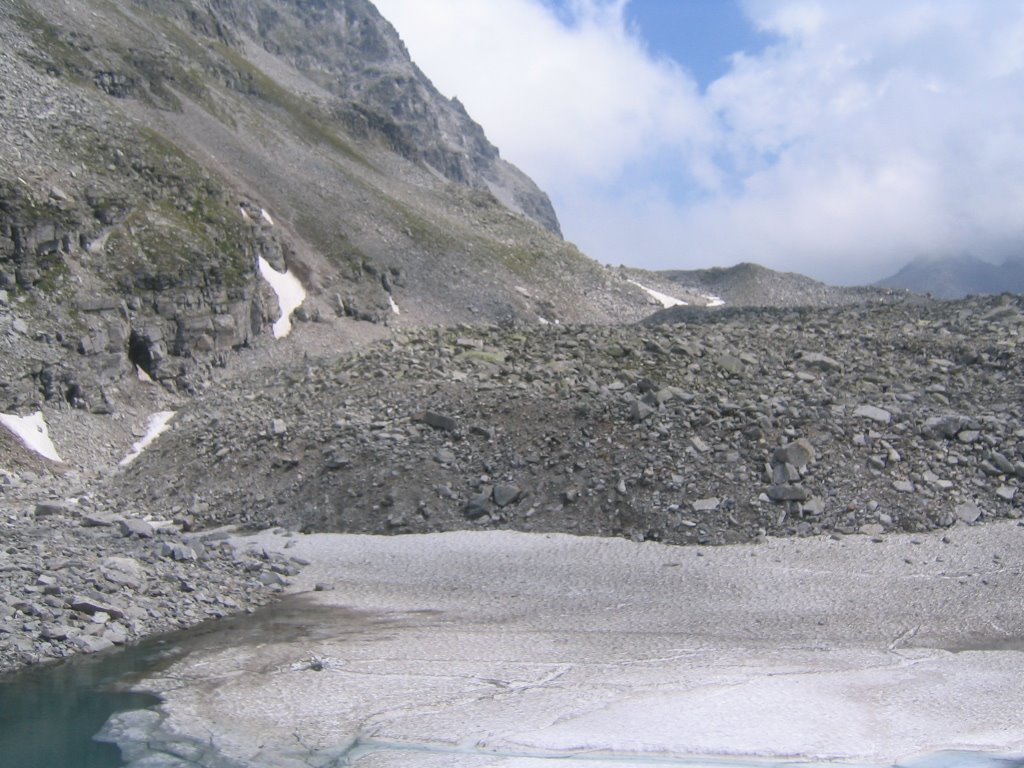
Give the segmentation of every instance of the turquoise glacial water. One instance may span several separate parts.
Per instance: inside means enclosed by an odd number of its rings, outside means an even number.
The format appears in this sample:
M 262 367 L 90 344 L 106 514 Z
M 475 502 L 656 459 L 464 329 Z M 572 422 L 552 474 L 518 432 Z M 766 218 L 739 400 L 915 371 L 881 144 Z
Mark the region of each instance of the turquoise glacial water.
M 97 742 L 92 739 L 113 712 L 147 708 L 159 702 L 156 697 L 117 689 L 117 682 L 158 662 L 160 655 L 158 647 L 146 646 L 30 670 L 0 679 L 0 764 L 6 768 L 116 768 L 123 765 L 117 745 Z
M 159 703 L 158 697 L 129 691 L 132 682 L 194 649 L 216 645 L 240 645 L 312 638 L 342 632 L 351 615 L 341 610 L 329 622 L 307 609 L 302 600 L 293 598 L 245 615 L 210 622 L 191 629 L 155 637 L 139 645 L 34 668 L 0 678 L 0 768 L 120 768 L 126 764 L 117 745 L 93 739 L 112 714 L 153 707 Z

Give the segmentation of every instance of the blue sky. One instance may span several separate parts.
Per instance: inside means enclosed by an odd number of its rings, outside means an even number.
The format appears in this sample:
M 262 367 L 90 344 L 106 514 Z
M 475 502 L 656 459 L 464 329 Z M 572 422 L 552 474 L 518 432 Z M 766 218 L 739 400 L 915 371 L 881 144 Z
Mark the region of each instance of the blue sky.
M 670 57 L 686 68 L 694 77 L 702 90 L 729 71 L 729 58 L 739 50 L 757 54 L 777 38 L 756 29 L 739 4 L 733 0 L 633 0 L 625 6 L 626 24 L 633 25 L 653 55 Z M 568 3 L 551 0 L 565 11 L 568 7 Z
M 862 284 L 884 278 L 913 258 L 970 253 L 996 262 L 1024 251 L 1024 0 L 501 0 L 374 0 L 405 41 L 413 58 L 444 95 L 458 96 L 506 158 L 525 170 L 552 198 L 567 238 L 604 263 L 660 269 L 689 269 L 750 261 L 840 284 Z

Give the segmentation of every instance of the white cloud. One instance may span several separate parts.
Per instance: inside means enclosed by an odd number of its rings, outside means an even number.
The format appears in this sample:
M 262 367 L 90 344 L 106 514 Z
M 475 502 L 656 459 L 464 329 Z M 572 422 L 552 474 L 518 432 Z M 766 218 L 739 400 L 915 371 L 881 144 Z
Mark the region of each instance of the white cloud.
M 538 0 L 378 0 L 378 8 L 396 26 L 418 64 L 444 94 L 461 98 L 472 116 L 483 124 L 490 139 L 513 161 L 525 168 L 543 186 L 555 186 L 567 179 L 612 184 L 627 166 L 666 146 L 685 147 L 701 136 L 710 136 L 711 126 L 692 79 L 671 60 L 652 61 L 639 39 L 625 27 L 622 10 L 625 2 L 603 3 L 579 0 L 573 4 L 573 24 L 568 26 Z
M 458 95 L 505 155 L 531 175 L 552 195 L 567 236 L 600 261 L 666 268 L 688 268 L 750 260 L 843 283 L 878 279 L 919 254 L 970 252 L 995 259 L 1021 251 L 1024 226 L 1024 3 L 1008 0 L 906 0 L 897 4 L 881 0 L 749 0 L 744 7 L 753 23 L 779 41 L 760 53 L 734 55 L 730 71 L 701 94 L 686 70 L 666 60 L 653 58 L 624 21 L 624 1 L 574 0 L 561 18 L 538 0 L 378 0 L 382 12 L 397 25 L 415 59 L 445 94 Z

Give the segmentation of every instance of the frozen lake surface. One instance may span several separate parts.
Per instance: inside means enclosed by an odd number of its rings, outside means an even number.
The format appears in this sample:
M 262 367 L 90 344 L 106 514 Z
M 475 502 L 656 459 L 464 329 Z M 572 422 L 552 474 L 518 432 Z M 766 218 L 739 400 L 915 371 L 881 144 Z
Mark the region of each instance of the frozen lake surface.
M 308 593 L 289 599 L 279 635 L 250 642 L 214 642 L 147 678 L 144 687 L 165 697 L 159 711 L 116 718 L 110 729 L 142 766 L 214 765 L 280 768 L 349 765 L 369 768 L 690 765 L 767 765 L 834 762 L 858 765 L 978 766 L 1022 764 L 1014 757 L 1024 753 L 1024 655 L 1020 651 L 1024 529 L 1011 522 L 915 537 L 772 540 L 762 545 L 704 549 L 560 535 L 473 532 L 389 537 L 262 534 L 249 540 L 253 546 L 284 550 L 309 564 L 291 588 Z M 184 751 L 202 744 L 206 762 L 151 762 Z

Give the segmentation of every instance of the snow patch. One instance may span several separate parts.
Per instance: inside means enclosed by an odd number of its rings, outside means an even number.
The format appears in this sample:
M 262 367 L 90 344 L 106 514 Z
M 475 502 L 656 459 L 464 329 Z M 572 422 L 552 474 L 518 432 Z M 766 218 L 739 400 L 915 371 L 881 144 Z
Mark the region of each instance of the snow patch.
M 143 437 L 134 443 L 130 452 L 119 462 L 119 466 L 124 466 L 135 460 L 149 444 L 153 442 L 159 435 L 168 429 L 170 420 L 175 415 L 175 411 L 161 411 L 151 415 L 148 420 L 146 431 Z
M 394 300 L 391 294 L 389 292 L 388 296 L 388 300 L 391 311 L 398 316 L 400 314 L 400 310 L 397 304 Z
M 56 462 L 62 462 L 51 439 L 48 434 L 48 430 L 41 410 L 31 415 L 22 417 L 10 414 L 0 414 L 0 423 L 9 430 L 29 449 L 49 460 Z
M 288 335 L 291 329 L 291 314 L 305 299 L 306 293 L 300 281 L 290 271 L 278 272 L 261 256 L 259 260 L 259 269 L 262 276 L 270 285 L 277 295 L 280 311 L 280 317 L 273 325 L 274 338 L 282 338 Z
M 274 222 L 270 215 L 265 209 L 261 208 L 260 210 L 260 214 L 264 221 L 271 226 L 274 226 Z
M 706 307 L 717 307 L 725 305 L 725 301 L 719 297 L 714 295 L 708 294 L 703 294 L 702 297 L 708 301 Z
M 634 280 L 627 281 L 637 286 L 659 302 L 664 308 L 668 308 L 676 306 L 684 306 L 688 303 L 671 296 L 647 287 Z

